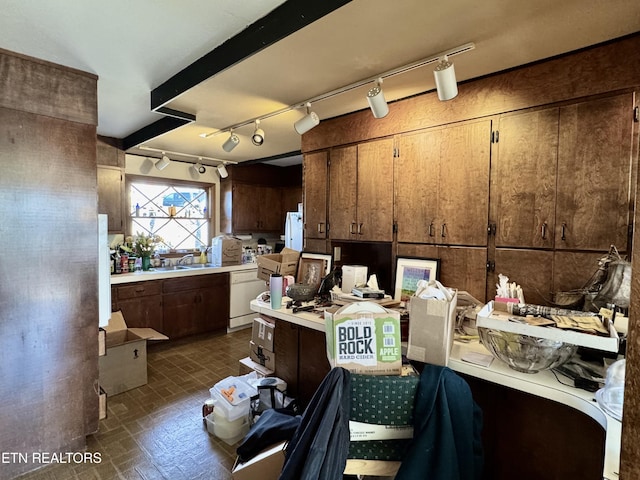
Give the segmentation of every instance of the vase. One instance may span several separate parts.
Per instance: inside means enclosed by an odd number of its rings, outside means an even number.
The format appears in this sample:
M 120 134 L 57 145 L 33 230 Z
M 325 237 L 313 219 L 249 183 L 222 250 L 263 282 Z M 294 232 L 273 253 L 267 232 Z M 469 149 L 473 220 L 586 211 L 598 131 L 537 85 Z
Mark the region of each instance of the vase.
M 143 271 L 147 271 L 150 269 L 151 259 L 149 256 L 143 256 L 142 259 L 142 269 Z

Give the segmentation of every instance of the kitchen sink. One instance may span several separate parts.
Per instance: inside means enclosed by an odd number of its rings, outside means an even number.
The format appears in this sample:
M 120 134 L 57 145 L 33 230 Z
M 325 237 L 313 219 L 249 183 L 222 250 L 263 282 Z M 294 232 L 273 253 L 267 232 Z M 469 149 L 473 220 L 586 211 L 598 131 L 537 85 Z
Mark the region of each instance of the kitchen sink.
M 177 265 L 175 266 L 155 267 L 154 270 L 157 271 L 167 271 L 186 270 L 191 268 L 188 266 L 181 265 Z
M 205 263 L 207 264 L 196 264 L 188 265 L 187 268 L 192 269 L 206 268 L 210 268 L 214 267 L 214 265 L 210 263 Z

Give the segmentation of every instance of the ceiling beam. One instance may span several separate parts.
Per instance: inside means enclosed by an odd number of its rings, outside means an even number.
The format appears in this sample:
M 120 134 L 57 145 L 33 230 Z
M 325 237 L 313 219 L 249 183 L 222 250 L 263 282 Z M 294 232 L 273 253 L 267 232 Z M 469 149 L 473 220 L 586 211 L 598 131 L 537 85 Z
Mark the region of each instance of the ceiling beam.
M 155 122 L 134 132 L 123 139 L 124 150 L 134 147 L 176 128 L 195 121 L 195 115 L 166 108 L 165 105 L 189 89 L 290 35 L 350 2 L 352 0 L 324 0 L 320 2 L 305 0 L 288 0 L 265 16 L 179 72 L 151 91 L 151 110 L 158 113 L 167 114 L 172 118 L 166 118 Z

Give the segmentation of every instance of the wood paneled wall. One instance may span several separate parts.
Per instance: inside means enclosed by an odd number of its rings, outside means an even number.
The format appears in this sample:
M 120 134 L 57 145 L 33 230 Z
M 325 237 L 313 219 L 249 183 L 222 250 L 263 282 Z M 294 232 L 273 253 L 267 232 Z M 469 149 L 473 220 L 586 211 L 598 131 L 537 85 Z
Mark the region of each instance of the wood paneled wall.
M 86 447 L 86 435 L 98 429 L 98 357 L 97 342 L 98 320 L 96 153 L 97 98 L 95 76 L 0 50 L 0 230 L 3 239 L 0 254 L 0 405 L 0 451 L 26 454 L 30 461 L 32 452 L 55 453 L 81 451 Z M 29 462 L 3 463 L 0 478 L 12 478 L 41 464 Z
M 619 91 L 640 88 L 640 33 L 622 39 L 567 55 L 464 83 L 459 88 L 459 94 L 454 101 L 440 102 L 434 92 L 391 103 L 389 116 L 375 120 L 368 109 L 338 118 L 322 121 L 320 125 L 304 135 L 302 139 L 302 151 L 306 153 L 337 146 L 350 144 L 401 133 L 560 102 L 571 102 L 581 98 Z M 640 447 L 637 441 L 640 436 L 640 333 L 637 326 L 640 313 L 640 272 L 640 241 L 637 234 L 634 239 L 633 257 L 632 298 L 630 310 L 630 329 L 626 368 L 626 383 L 620 480 L 634 480 L 640 477 Z M 633 191 L 636 220 L 640 220 L 638 215 L 637 194 L 640 184 L 634 180 Z M 638 159 L 638 127 L 634 133 L 634 162 Z

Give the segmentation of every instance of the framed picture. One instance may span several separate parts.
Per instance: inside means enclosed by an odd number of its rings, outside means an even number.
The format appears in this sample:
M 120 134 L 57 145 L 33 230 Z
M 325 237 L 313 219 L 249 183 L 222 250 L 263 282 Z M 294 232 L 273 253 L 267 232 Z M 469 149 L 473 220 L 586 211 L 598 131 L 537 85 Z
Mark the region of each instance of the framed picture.
M 315 258 L 300 258 L 297 273 L 296 282 L 299 283 L 313 286 L 316 290 L 320 287 L 324 274 L 324 270 L 325 268 L 323 259 Z
M 324 276 L 328 275 L 331 271 L 332 265 L 332 257 L 330 254 L 308 253 L 304 252 L 301 254 L 301 258 L 307 258 L 322 259 L 324 262 Z
M 439 260 L 435 259 L 401 258 L 397 258 L 396 274 L 396 278 L 394 296 L 394 300 L 406 303 L 409 302 L 411 296 L 416 292 L 418 281 L 423 280 L 427 281 L 438 278 Z

